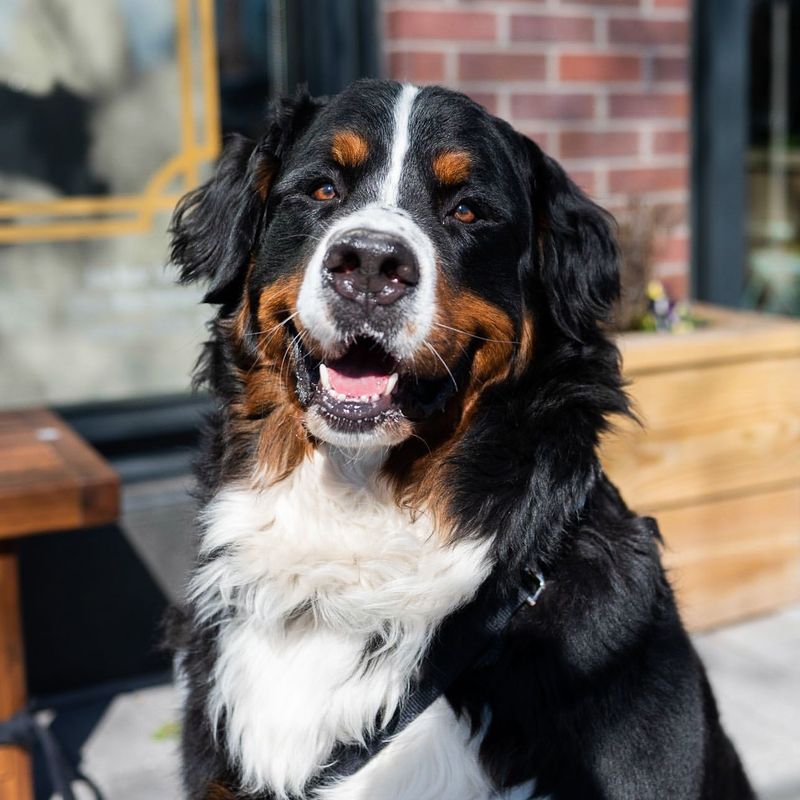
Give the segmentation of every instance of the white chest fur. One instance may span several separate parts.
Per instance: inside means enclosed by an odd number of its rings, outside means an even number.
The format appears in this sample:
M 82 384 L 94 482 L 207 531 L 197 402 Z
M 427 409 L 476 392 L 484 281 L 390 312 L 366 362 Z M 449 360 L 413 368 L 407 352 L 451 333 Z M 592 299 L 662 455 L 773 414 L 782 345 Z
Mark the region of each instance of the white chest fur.
M 195 573 L 191 590 L 200 616 L 210 616 L 224 608 L 234 614 L 221 635 L 209 706 L 212 719 L 224 716 L 227 744 L 250 790 L 269 788 L 277 792 L 298 792 L 339 741 L 355 741 L 364 736 L 376 718 L 392 716 L 438 622 L 472 596 L 488 572 L 487 543 L 469 542 L 443 545 L 426 514 L 413 517 L 395 504 L 387 490 L 375 480 L 378 459 L 349 461 L 338 451 L 319 450 L 283 482 L 260 490 L 235 486 L 223 489 L 205 511 L 202 552 L 217 555 Z M 361 772 L 321 795 L 330 800 L 365 798 L 400 800 L 486 799 L 492 795 L 477 761 L 476 744 L 442 700 L 420 717 Z M 383 644 L 377 656 L 364 662 L 364 650 L 379 637 Z

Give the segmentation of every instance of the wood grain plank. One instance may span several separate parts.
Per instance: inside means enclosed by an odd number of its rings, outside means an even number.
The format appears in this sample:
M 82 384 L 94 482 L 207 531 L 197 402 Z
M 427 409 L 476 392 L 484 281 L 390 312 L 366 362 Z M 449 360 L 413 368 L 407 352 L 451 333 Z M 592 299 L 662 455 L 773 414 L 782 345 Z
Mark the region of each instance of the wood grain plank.
M 81 494 L 80 499 L 83 525 L 87 526 L 103 524 L 115 520 L 119 514 L 119 478 L 107 462 L 76 433 L 62 422 L 62 435 L 53 444 L 54 448 L 70 466 L 72 473 L 79 482 Z
M 659 513 L 657 517 L 665 542 L 664 562 L 670 573 L 686 623 L 696 629 L 722 624 L 750 615 L 767 612 L 800 600 L 800 485 L 779 490 L 702 503 Z
M 17 496 L 0 497 L 0 541 L 44 532 L 62 530 L 73 530 L 87 525 L 83 512 L 81 489 L 77 484 L 54 484 L 47 486 L 29 486 Z
M 693 627 L 708 627 L 770 610 L 800 599 L 800 323 L 796 320 L 696 305 L 693 310 L 711 323 L 707 328 L 680 335 L 626 334 L 619 338 L 625 375 L 631 382 L 630 391 L 645 428 L 622 421 L 618 435 L 605 438 L 601 454 L 605 467 L 633 509 L 656 516 L 666 539 L 665 562 L 671 569 L 686 620 Z
M 638 511 L 651 511 L 722 495 L 748 492 L 800 481 L 800 357 L 782 357 L 638 375 L 629 389 L 645 428 L 623 420 L 616 435 L 608 436 L 603 444 L 602 457 L 609 476 L 619 485 L 627 501 Z
M 624 372 L 630 377 L 653 372 L 704 365 L 758 359 L 767 356 L 777 357 L 800 355 L 800 322 L 787 318 L 750 312 L 732 311 L 703 304 L 693 304 L 692 309 L 695 314 L 709 323 L 707 327 L 679 334 L 627 333 L 617 337 L 623 357 Z
M 57 469 L 59 465 L 59 460 L 55 454 L 44 448 L 38 443 L 32 443 L 28 441 L 17 442 L 9 441 L 10 437 L 0 438 L 0 453 L 2 453 L 2 460 L 0 460 L 0 476 L 5 480 L 13 481 L 18 474 L 45 469 Z
M 48 531 L 72 529 L 107 523 L 117 519 L 119 508 L 119 481 L 111 467 L 54 413 L 42 409 L 0 413 L 0 539 L 11 538 Z

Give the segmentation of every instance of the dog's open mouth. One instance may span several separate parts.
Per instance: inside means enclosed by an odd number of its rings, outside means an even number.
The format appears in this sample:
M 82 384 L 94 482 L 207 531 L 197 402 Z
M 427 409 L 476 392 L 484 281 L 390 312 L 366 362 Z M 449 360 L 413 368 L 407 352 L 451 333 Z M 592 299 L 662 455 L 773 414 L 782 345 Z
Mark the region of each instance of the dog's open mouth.
M 344 433 L 367 432 L 386 423 L 421 420 L 442 409 L 454 390 L 451 377 L 432 376 L 427 378 L 400 362 L 390 354 L 375 340 L 367 336 L 359 336 L 344 352 L 321 360 L 303 349 L 298 339 L 294 339 L 298 368 L 298 391 L 301 401 L 309 409 L 320 415 L 330 427 Z
M 384 416 L 401 413 L 395 394 L 400 378 L 396 361 L 375 342 L 366 338 L 358 338 L 340 357 L 321 362 L 318 367 L 319 377 L 312 401 L 330 421 L 364 425 L 378 423 Z

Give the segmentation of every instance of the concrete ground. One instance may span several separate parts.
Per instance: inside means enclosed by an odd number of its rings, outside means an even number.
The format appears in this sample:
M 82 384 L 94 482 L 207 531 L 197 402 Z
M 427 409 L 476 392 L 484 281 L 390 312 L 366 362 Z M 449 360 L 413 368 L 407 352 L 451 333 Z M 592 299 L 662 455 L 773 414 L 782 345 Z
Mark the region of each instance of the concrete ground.
M 723 722 L 740 753 L 753 783 L 761 800 L 800 800 L 800 605 L 780 613 L 694 637 L 696 646 L 708 670 L 718 701 Z
M 800 800 L 800 606 L 769 616 L 694 637 L 697 647 L 708 668 L 726 727 L 736 744 L 761 800 Z M 94 710 L 92 728 L 81 750 L 83 770 L 103 789 L 107 800 L 170 800 L 180 797 L 177 775 L 176 742 L 177 696 L 173 686 L 163 685 L 121 694 Z M 39 792 L 40 800 L 47 798 L 48 792 Z M 79 791 L 81 800 L 92 795 Z M 56 728 L 65 726 L 57 717 Z

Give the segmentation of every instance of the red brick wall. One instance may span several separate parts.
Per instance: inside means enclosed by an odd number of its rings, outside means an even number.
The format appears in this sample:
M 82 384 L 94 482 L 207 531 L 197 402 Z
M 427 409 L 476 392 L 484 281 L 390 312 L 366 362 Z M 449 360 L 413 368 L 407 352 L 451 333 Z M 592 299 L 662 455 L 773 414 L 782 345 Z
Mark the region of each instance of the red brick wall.
M 689 104 L 688 63 L 689 0 L 388 0 L 384 0 L 386 71 L 392 77 L 417 83 L 439 83 L 465 92 L 533 138 L 568 169 L 574 178 L 600 203 L 619 213 L 633 197 L 649 204 L 671 206 L 679 223 L 658 249 L 657 272 L 677 295 L 686 294 L 688 279 L 688 218 Z

